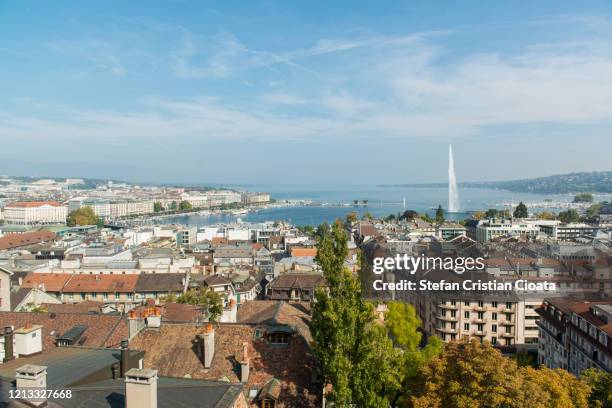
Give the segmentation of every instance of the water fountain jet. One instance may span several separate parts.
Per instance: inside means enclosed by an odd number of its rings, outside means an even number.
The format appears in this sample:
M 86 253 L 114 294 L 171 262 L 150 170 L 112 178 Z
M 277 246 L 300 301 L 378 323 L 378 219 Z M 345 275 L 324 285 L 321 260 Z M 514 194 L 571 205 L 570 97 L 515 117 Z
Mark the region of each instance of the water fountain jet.
M 451 144 L 449 144 L 449 157 L 448 176 L 449 180 L 448 203 L 448 212 L 451 213 L 459 212 L 460 208 L 459 197 L 455 172 L 454 163 L 453 153 Z

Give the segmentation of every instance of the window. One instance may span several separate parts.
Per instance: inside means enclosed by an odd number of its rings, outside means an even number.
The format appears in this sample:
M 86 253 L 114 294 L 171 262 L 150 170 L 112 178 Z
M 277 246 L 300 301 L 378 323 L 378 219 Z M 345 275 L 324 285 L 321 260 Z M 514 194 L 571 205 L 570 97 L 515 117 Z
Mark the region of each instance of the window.
M 484 307 L 484 302 L 482 301 L 478 301 L 478 307 L 482 307 L 480 308 Z
M 470 302 L 468 301 L 464 301 L 464 306 L 470 306 Z
M 456 318 L 456 310 L 451 310 L 451 316 L 452 318 Z
M 512 307 L 512 303 L 510 302 L 506 302 L 506 308 L 511 309 Z
M 491 327 L 492 332 L 495 333 L 497 332 L 497 325 L 495 324 L 494 323 Z
M 470 325 L 469 323 L 465 323 L 464 326 L 464 330 L 468 330 L 470 329 Z
M 497 339 L 496 337 L 492 337 L 491 339 L 491 343 L 492 345 L 496 345 L 497 343 Z
M 484 312 L 480 311 L 482 312 L 478 312 L 478 319 L 482 319 L 480 320 L 484 319 Z
M 465 311 L 464 314 L 464 318 L 468 318 L 470 317 L 470 313 L 469 311 Z
M 498 307 L 498 303 L 497 301 L 493 301 L 492 303 L 492 307 L 496 308 Z
M 268 341 L 273 344 L 288 344 L 289 342 L 289 335 L 286 333 L 272 333 L 268 335 Z
M 456 306 L 456 301 L 454 300 L 452 300 L 451 303 L 452 306 Z
M 497 314 L 498 313 L 494 312 L 492 314 L 492 320 L 497 320 Z
M 266 399 L 262 401 L 262 408 L 275 408 L 275 401 L 268 399 Z

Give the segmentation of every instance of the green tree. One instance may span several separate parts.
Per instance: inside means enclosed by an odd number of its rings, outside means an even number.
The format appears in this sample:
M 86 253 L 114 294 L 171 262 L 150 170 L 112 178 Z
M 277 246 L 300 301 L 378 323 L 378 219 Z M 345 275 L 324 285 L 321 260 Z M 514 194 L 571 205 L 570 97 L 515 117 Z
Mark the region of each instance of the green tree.
M 556 219 L 556 215 L 552 213 L 547 211 L 544 211 L 536 214 L 536 218 L 544 220 L 554 220 Z
M 581 377 L 591 388 L 591 393 L 589 397 L 589 406 L 595 408 L 603 408 L 612 407 L 612 373 L 607 373 L 597 369 L 588 369 L 582 373 Z
M 172 201 L 169 206 L 169 210 L 173 210 L 171 211 L 177 210 L 178 206 L 178 203 L 176 201 Z
M 436 221 L 433 218 L 426 213 L 422 213 L 424 214 L 419 215 L 419 219 L 420 218 L 425 221 L 429 223 L 433 223 Z
M 396 220 L 396 216 L 393 214 L 391 214 L 387 216 L 383 219 L 387 222 L 392 222 Z
M 593 202 L 594 198 L 593 194 L 587 193 L 576 194 L 573 200 L 574 203 L 584 203 Z
M 186 201 L 181 201 L 179 205 L 179 209 L 182 211 L 187 211 L 192 209 L 192 206 L 190 202 Z
M 599 216 L 601 211 L 603 207 L 603 203 L 597 203 L 590 205 L 586 212 L 586 216 L 587 220 L 592 222 L 596 221 L 598 216 Z
M 419 330 L 422 324 L 413 306 L 407 303 L 401 302 L 387 302 L 388 311 L 385 315 L 385 324 L 393 341 L 395 346 L 402 350 L 401 356 L 402 378 L 402 385 L 395 396 L 392 401 L 392 406 L 396 406 L 400 401 L 409 397 L 417 378 L 418 372 L 423 365 L 442 352 L 443 348 L 443 343 L 438 337 L 434 336 L 430 337 L 425 347 L 421 348 L 422 338 L 422 334 Z
M 154 213 L 160 213 L 158 212 L 162 211 L 162 206 L 160 202 L 154 202 L 153 209 Z
M 441 205 L 438 205 L 440 206 L 436 209 L 435 218 L 435 222 L 440 224 L 444 222 L 445 218 L 444 217 L 444 212 Z
M 223 313 L 223 301 L 220 295 L 210 288 L 204 288 L 200 289 L 191 289 L 177 297 L 176 300 L 179 303 L 195 305 L 201 307 L 206 312 L 209 322 L 217 322 Z
M 488 209 L 485 213 L 485 218 L 489 219 L 496 218 L 498 217 L 499 211 L 496 209 Z
M 418 213 L 416 211 L 412 210 L 405 210 L 399 218 L 401 220 L 403 219 L 408 220 L 412 220 L 418 217 Z
M 484 407 L 497 407 L 518 408 L 531 407 L 540 408 L 559 407 L 588 408 L 589 386 L 564 370 L 536 369 L 529 367 L 518 368 L 515 360 L 502 356 L 501 352 L 493 347 L 487 342 L 483 345 L 474 340 L 469 342 L 465 341 L 448 343 L 442 353 L 423 366 L 417 377 L 416 394 L 412 399 L 412 406 L 420 408 L 431 407 L 445 408 Z
M 67 225 L 71 227 L 75 226 L 90 225 L 97 225 L 100 221 L 99 217 L 95 213 L 91 207 L 86 206 L 76 210 L 69 213 L 67 219 Z
M 517 206 L 515 209 L 513 214 L 514 218 L 527 218 L 529 214 L 528 215 L 528 210 L 525 204 L 521 201 Z
M 329 231 L 327 228 L 318 241 L 316 261 L 321 267 L 329 287 L 316 289 L 310 327 L 313 339 L 313 349 L 321 366 L 323 384 L 331 384 L 332 388 L 327 397 L 335 406 L 346 407 L 352 404 L 361 407 L 389 407 L 389 395 L 395 394 L 400 384 L 397 365 L 397 351 L 393 346 L 384 329 L 374 322 L 373 305 L 363 300 L 360 283 L 344 265 L 348 250 L 346 233 L 341 222 L 337 220 Z
M 351 225 L 357 221 L 358 219 L 357 213 L 354 210 L 346 215 L 346 223 L 349 225 Z
M 367 211 L 363 214 L 362 219 L 365 220 L 371 220 L 373 219 L 373 215 L 368 211 Z
M 486 218 L 486 212 L 482 211 L 476 211 L 472 213 L 472 219 L 477 220 L 482 220 Z
M 578 213 L 575 209 L 568 209 L 568 210 L 561 212 L 558 214 L 558 218 L 564 223 L 574 223 L 579 221 L 580 217 Z

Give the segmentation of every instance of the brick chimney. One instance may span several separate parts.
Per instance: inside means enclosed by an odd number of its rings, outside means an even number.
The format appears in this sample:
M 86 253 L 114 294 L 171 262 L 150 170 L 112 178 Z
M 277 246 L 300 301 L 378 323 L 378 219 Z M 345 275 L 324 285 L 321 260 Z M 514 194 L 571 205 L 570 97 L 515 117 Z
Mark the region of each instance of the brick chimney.
M 16 375 L 15 373 L 16 383 L 16 388 L 24 390 L 45 390 L 46 386 L 47 366 L 42 366 L 30 364 L 26 364 L 16 369 Z M 23 400 L 28 405 L 35 407 L 42 407 L 47 405 L 47 398 L 28 398 Z
M 247 383 L 248 381 L 250 370 L 250 366 L 248 354 L 248 343 L 244 341 L 243 346 L 243 354 L 240 363 L 240 381 L 243 383 Z
M 215 331 L 213 326 L 211 323 L 207 323 L 204 327 L 204 332 L 203 336 L 202 348 L 204 360 L 204 368 L 210 368 L 211 366 L 215 351 Z
M 11 361 L 14 357 L 13 342 L 13 330 L 12 326 L 6 326 L 4 329 L 4 355 L 3 362 Z
M 157 408 L 157 387 L 158 371 L 150 369 L 141 369 L 133 368 L 125 373 L 125 382 L 126 408 Z

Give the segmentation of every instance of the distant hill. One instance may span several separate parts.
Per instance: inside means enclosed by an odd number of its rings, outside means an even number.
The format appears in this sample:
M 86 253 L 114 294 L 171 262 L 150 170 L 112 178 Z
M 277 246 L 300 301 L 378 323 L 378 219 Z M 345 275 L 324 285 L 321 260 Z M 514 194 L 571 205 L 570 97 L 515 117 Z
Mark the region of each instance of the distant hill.
M 580 193 L 588 192 L 593 193 L 612 193 L 612 171 L 604 171 L 602 172 L 589 172 L 573 173 L 535 178 L 506 181 L 488 182 L 467 182 L 459 183 L 459 187 L 500 189 L 517 192 L 525 192 L 545 194 L 557 194 Z M 392 186 L 401 187 L 446 187 L 448 183 L 430 183 L 426 184 L 398 184 Z M 392 185 L 381 185 L 381 187 L 388 187 Z

